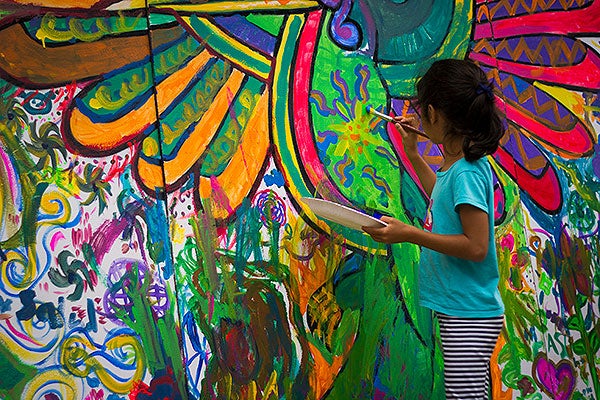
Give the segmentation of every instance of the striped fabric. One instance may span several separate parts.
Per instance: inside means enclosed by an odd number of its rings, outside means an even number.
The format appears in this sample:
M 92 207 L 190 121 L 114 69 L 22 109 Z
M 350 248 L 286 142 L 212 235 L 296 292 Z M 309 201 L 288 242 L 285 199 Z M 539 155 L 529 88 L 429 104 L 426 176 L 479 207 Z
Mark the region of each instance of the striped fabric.
M 444 380 L 447 399 L 487 399 L 490 385 L 489 376 L 489 362 L 504 322 L 504 316 L 489 318 L 468 318 L 452 317 L 444 314 L 436 313 L 439 322 L 444 361 Z

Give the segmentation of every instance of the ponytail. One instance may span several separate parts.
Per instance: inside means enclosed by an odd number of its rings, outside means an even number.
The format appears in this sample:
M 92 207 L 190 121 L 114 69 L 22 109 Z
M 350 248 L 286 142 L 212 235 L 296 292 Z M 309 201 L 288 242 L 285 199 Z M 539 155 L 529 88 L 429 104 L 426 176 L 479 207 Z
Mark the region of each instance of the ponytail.
M 482 157 L 493 154 L 497 149 L 504 132 L 504 127 L 495 104 L 493 82 L 489 82 L 483 70 L 474 63 L 468 60 L 445 59 L 434 62 L 428 71 L 417 83 L 417 94 L 421 109 L 426 110 L 429 103 L 442 112 L 450 124 L 447 134 L 462 137 L 464 158 L 468 161 L 473 161 Z

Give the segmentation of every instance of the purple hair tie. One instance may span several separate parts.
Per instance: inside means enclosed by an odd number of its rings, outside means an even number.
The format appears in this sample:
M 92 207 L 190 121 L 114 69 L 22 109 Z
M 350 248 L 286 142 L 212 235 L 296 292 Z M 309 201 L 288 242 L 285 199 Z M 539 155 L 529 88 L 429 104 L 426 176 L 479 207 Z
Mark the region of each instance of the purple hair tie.
M 490 82 L 484 83 L 479 82 L 475 90 L 476 94 L 476 95 L 485 94 L 488 98 L 492 99 L 494 98 L 493 87 L 493 83 L 491 80 Z

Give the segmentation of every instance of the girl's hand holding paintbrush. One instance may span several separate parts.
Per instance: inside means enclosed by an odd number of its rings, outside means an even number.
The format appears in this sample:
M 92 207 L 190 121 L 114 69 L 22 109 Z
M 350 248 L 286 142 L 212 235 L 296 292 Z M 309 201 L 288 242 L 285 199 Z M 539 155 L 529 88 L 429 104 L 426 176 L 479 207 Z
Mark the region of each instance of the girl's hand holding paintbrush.
M 414 131 L 418 131 L 417 127 L 419 123 L 417 119 L 413 116 L 396 116 L 393 121 L 395 127 L 402 137 L 402 144 L 407 157 L 411 158 L 411 157 L 419 155 L 417 145 L 417 140 L 418 134 Z
M 367 106 L 366 109 L 368 113 L 373 115 L 388 122 L 396 124 L 401 124 L 405 130 L 409 131 L 425 138 L 430 139 L 423 131 L 418 130 L 418 121 L 412 116 L 403 117 L 405 116 L 399 116 L 393 117 L 386 114 L 380 112 L 371 106 Z
M 381 113 L 371 106 L 367 106 L 367 112 L 384 120 L 391 123 L 394 123 L 395 127 L 402 136 L 402 143 L 406 153 L 409 158 L 414 155 L 418 156 L 417 145 L 417 135 L 429 139 L 429 137 L 423 132 L 418 129 L 419 121 L 414 115 L 402 116 L 397 116 L 393 117 L 386 114 Z

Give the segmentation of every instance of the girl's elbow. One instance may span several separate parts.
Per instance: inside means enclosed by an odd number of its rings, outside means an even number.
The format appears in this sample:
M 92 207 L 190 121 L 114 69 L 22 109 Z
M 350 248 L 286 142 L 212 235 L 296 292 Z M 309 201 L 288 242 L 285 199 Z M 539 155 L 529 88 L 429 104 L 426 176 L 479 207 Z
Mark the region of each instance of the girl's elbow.
M 480 238 L 469 238 L 462 250 L 463 252 L 462 258 L 474 262 L 482 262 L 487 257 L 489 245 L 486 241 L 480 240 Z
M 471 255 L 470 260 L 476 262 L 480 262 L 484 261 L 487 256 L 488 250 L 487 246 L 483 247 L 478 247 L 474 249 Z

